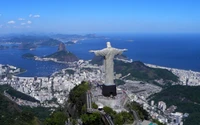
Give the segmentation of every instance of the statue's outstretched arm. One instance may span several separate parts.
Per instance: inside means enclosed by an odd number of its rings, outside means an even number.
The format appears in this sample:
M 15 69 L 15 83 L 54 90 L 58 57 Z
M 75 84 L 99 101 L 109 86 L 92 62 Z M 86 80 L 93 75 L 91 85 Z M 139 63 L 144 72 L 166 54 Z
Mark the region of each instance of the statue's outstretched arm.
M 91 50 L 88 52 L 92 52 L 95 53 L 96 56 L 105 56 L 107 52 L 106 50 Z
M 114 53 L 117 55 L 121 55 L 124 51 L 127 51 L 127 49 L 115 49 Z
M 89 52 L 94 53 L 92 52 L 96 52 L 96 50 L 90 50 Z
M 127 49 L 122 49 L 122 51 L 127 51 Z

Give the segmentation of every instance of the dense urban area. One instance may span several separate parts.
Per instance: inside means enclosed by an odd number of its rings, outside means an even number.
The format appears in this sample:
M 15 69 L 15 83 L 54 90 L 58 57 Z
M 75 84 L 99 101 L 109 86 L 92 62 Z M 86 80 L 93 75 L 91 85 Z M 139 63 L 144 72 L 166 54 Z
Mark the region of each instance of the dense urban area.
M 64 40 L 54 37 L 53 42 L 35 42 L 38 44 L 59 44 L 58 51 L 46 57 L 41 57 L 31 54 L 22 55 L 23 58 L 28 59 L 32 59 L 36 61 L 53 61 L 57 63 L 65 63 L 69 67 L 58 71 L 47 77 L 21 77 L 17 75 L 26 71 L 27 70 L 18 67 L 6 64 L 0 64 L 0 92 L 10 100 L 23 107 L 31 107 L 32 111 L 35 108 L 44 108 L 53 113 L 52 115 L 48 114 L 43 120 L 45 124 L 53 124 L 53 122 L 60 122 L 67 125 L 76 124 L 120 124 L 128 124 L 141 125 L 156 124 L 160 125 L 164 124 L 171 125 L 180 125 L 184 124 L 196 115 L 191 113 L 191 111 L 180 106 L 181 104 L 174 101 L 169 102 L 172 95 L 166 95 L 165 91 L 170 91 L 174 92 L 182 87 L 198 87 L 200 82 L 200 73 L 198 72 L 184 70 L 158 66 L 150 64 L 144 64 L 140 62 L 129 60 L 124 56 L 116 57 L 114 61 L 115 63 L 115 82 L 117 86 L 117 96 L 113 97 L 103 97 L 101 91 L 105 76 L 105 69 L 101 58 L 95 58 L 91 60 L 80 60 L 71 53 L 66 50 L 65 44 L 76 44 L 77 41 L 88 38 L 95 38 L 95 35 L 87 35 L 87 37 L 78 36 L 74 35 L 73 38 L 69 38 L 67 43 L 58 42 L 58 40 Z M 194 103 L 194 105 L 200 105 L 200 100 L 194 100 L 186 95 L 183 95 L 179 98 L 185 103 Z M 34 46 L 30 43 L 28 44 L 23 44 L 30 49 L 34 49 Z M 62 110 L 67 110 L 68 115 L 63 114 Z M 10 44 L 14 42 L 6 42 L 4 41 L 5 44 Z M 188 91 L 191 91 L 190 88 L 184 88 Z M 57 117 L 62 117 L 63 119 L 58 120 Z M 35 122 L 40 120 L 34 118 Z M 7 49 L 7 47 L 2 47 L 2 49 Z M 74 104 L 77 110 L 75 110 L 73 106 Z M 19 42 L 14 40 L 15 44 Z M 160 97 L 159 93 L 164 95 Z M 92 117 L 94 117 L 92 122 Z

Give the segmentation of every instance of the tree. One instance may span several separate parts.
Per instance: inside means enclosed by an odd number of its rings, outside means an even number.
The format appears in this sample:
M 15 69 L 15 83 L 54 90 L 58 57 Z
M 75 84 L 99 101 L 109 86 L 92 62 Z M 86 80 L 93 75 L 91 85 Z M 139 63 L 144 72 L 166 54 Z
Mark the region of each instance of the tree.
M 98 109 L 98 108 L 97 104 L 93 102 L 92 104 L 92 108 L 97 109 Z
M 113 114 L 114 110 L 113 112 L 113 109 L 107 106 L 106 106 L 104 107 L 103 108 L 104 112 L 110 115 Z
M 85 105 L 86 103 L 86 93 L 89 89 L 89 84 L 86 82 L 82 82 L 80 85 L 76 86 L 70 91 L 69 96 L 69 102 L 71 102 L 74 106 L 75 104 L 77 115 L 80 116 L 83 112 L 84 114 L 83 110 L 84 103 Z
M 54 112 L 50 117 L 51 118 L 47 118 L 44 124 L 47 125 L 64 125 L 65 123 L 66 120 L 67 122 L 67 117 L 63 112 L 57 111 L 58 112 Z
M 117 125 L 129 124 L 133 123 L 134 119 L 133 121 L 133 117 L 132 114 L 131 114 L 127 112 L 123 111 L 115 115 L 114 119 L 114 123 Z
M 102 123 L 101 118 L 101 114 L 97 112 L 95 112 L 91 114 L 85 114 L 81 115 L 81 119 L 84 125 L 101 125 Z

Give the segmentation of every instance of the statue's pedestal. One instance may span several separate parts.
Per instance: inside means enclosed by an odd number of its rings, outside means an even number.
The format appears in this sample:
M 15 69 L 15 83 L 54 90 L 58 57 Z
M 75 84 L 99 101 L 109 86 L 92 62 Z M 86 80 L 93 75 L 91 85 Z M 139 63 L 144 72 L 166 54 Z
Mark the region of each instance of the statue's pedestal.
M 117 95 L 116 90 L 116 85 L 107 85 L 103 84 L 102 89 L 102 95 L 105 96 L 109 97 L 112 96 L 116 96 Z
M 107 95 L 107 97 L 102 95 L 102 87 L 97 87 L 91 90 L 92 96 L 92 101 L 96 103 L 99 106 L 97 107 L 101 107 L 101 108 L 105 106 L 111 107 L 111 108 L 117 112 L 125 111 L 124 106 L 129 99 L 125 92 L 123 91 L 125 90 L 119 89 L 116 90 L 117 95 L 113 97 L 108 97 Z M 107 85 L 106 88 L 107 90 Z

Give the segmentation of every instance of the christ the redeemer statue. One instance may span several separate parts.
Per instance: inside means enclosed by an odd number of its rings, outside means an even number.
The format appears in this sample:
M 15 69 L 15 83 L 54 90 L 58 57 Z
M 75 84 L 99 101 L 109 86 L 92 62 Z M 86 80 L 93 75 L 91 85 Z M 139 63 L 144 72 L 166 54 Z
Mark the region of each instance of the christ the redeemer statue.
M 102 93 L 104 96 L 108 96 L 112 95 L 115 96 L 116 94 L 116 85 L 114 83 L 114 79 L 113 81 L 114 75 L 114 64 L 113 60 L 115 55 L 119 55 L 123 53 L 123 52 L 127 50 L 128 49 L 119 49 L 111 47 L 111 46 L 110 42 L 107 42 L 107 48 L 105 48 L 101 50 L 90 50 L 90 52 L 94 52 L 96 56 L 103 56 L 105 60 L 104 59 L 105 63 L 105 85 L 104 83 Z

